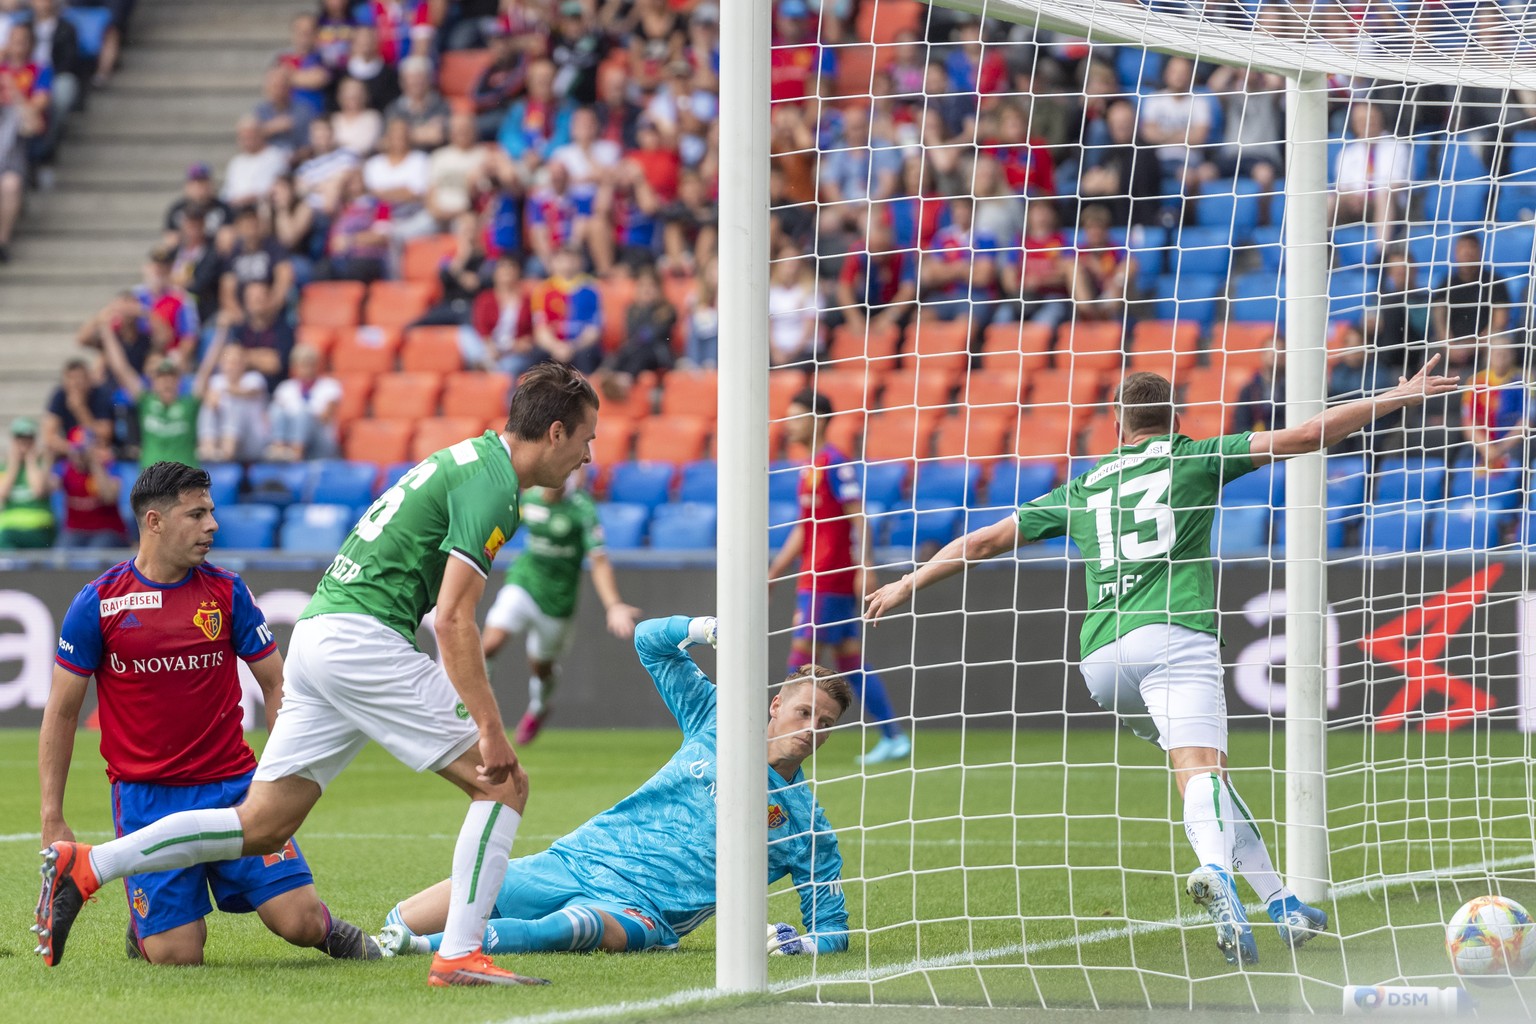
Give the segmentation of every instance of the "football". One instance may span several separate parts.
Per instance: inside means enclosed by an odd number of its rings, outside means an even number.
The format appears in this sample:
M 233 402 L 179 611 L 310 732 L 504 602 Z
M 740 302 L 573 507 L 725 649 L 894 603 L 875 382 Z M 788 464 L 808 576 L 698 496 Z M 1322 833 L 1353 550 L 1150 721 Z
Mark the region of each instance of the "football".
M 1460 977 L 1476 983 L 1499 984 L 1528 973 L 1536 956 L 1536 943 L 1530 914 L 1516 901 L 1497 895 L 1485 895 L 1467 902 L 1453 916 L 1446 929 L 1446 949 L 1454 971 Z

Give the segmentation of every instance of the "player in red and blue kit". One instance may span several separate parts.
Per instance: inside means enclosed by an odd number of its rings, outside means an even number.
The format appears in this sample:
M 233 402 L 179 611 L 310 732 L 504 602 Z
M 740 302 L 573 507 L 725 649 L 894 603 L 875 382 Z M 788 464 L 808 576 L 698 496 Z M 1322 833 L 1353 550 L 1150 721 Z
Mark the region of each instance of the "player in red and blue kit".
M 245 797 L 257 760 L 244 739 L 237 658 L 246 661 L 264 692 L 269 729 L 281 703 L 282 659 L 271 631 L 240 576 L 205 563 L 216 528 L 206 471 L 161 461 L 144 470 L 132 490 L 131 502 L 143 536 L 137 558 L 116 565 L 83 588 L 66 614 L 58 643 L 52 687 L 38 741 L 43 845 L 74 839 L 63 812 L 64 791 L 80 712 L 92 675 L 97 681 L 102 752 L 111 784 L 115 834 L 131 833 L 175 811 L 233 807 Z M 156 963 L 201 963 L 211 899 L 226 913 L 256 912 L 272 932 L 296 945 L 319 948 L 336 959 L 373 959 L 380 955 L 376 944 L 355 926 L 332 917 L 316 893 L 309 867 L 292 839 L 280 852 L 126 877 L 129 955 Z M 66 935 L 38 924 L 40 947 L 51 966 L 62 956 Z
M 822 442 L 822 425 L 833 412 L 829 399 L 807 388 L 796 395 L 789 406 L 786 438 L 791 444 L 803 444 L 814 454 L 810 465 L 803 470 L 799 486 L 801 516 L 770 567 L 769 580 L 779 578 L 800 558 L 795 626 L 788 666 L 791 673 L 812 662 L 820 651 L 833 650 L 836 670 L 844 675 L 883 734 L 879 742 L 858 760 L 865 765 L 903 759 L 910 755 L 911 743 L 897 722 L 882 680 L 866 666 L 862 650 L 861 598 L 874 582 L 857 466 L 833 446 Z

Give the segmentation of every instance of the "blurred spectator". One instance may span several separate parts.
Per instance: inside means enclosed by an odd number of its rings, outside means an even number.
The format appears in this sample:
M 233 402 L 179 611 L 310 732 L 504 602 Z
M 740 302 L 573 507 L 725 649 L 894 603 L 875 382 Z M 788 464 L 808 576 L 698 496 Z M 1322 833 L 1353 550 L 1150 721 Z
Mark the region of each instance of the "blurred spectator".
M 624 155 L 619 143 L 600 138 L 598 132 L 599 125 L 596 114 L 589 108 L 579 108 L 573 114 L 571 120 L 571 141 L 557 148 L 551 156 L 551 162 L 560 164 L 568 171 L 572 182 L 578 185 L 596 185 L 606 180 Z
M 868 115 L 862 107 L 852 106 L 842 113 L 834 137 L 822 145 L 818 178 L 822 201 L 832 203 L 863 199 L 887 194 L 900 174 L 901 159 L 899 151 L 884 140 L 877 142 L 872 140 Z
M 602 312 L 598 294 L 590 278 L 581 272 L 581 256 L 575 249 L 566 248 L 554 253 L 550 278 L 536 289 L 533 304 L 533 333 L 535 344 L 557 361 L 568 364 L 589 376 L 596 370 L 602 359 Z
M 434 68 L 426 56 L 411 56 L 400 64 L 401 95 L 384 111 L 386 121 L 401 120 L 408 126 L 410 146 L 422 150 L 432 150 L 447 142 L 450 107 L 434 87 L 433 80 Z
M 293 101 L 305 104 L 317 115 L 328 107 L 333 81 L 333 67 L 328 64 L 319 45 L 319 33 L 317 15 L 310 13 L 301 13 L 294 16 L 290 23 L 290 47 L 276 56 L 275 62 L 289 70 Z
M 924 315 L 948 321 L 966 317 L 983 326 L 997 311 L 996 302 L 1002 294 L 997 272 L 996 247 L 991 240 L 975 236 L 972 229 L 972 199 L 963 197 L 949 200 L 949 222 L 934 234 L 931 244 L 922 252 L 919 275 Z
M 1491 470 L 1525 465 L 1523 443 L 1528 434 L 1529 421 L 1527 387 L 1522 375 L 1523 346 L 1505 342 L 1490 345 L 1485 368 L 1473 377 L 1463 399 L 1462 427 L 1474 449 L 1474 466 Z
M 68 455 L 70 448 L 70 438 L 77 428 L 101 437 L 110 438 L 112 434 L 113 404 L 111 391 L 93 380 L 87 363 L 84 359 L 76 357 L 66 361 L 61 372 L 61 382 L 50 397 L 42 422 L 42 441 L 47 453 L 58 456 Z
M 662 203 L 671 203 L 677 196 L 681 172 L 681 161 L 676 151 L 667 147 L 653 121 L 647 117 L 641 117 L 637 123 L 636 132 L 638 146 L 626 153 L 626 160 L 640 167 L 649 186 Z
M 297 166 L 294 176 L 294 185 L 298 195 L 314 211 L 328 215 L 336 209 L 339 201 L 342 180 L 346 173 L 358 167 L 360 163 L 356 152 L 337 145 L 335 129 L 331 121 L 321 118 L 310 122 L 308 158 Z
M 97 549 L 126 547 L 129 543 L 127 529 L 118 507 L 122 483 L 113 471 L 115 466 L 108 436 L 77 427 L 70 431 L 65 450 L 65 459 L 58 465 L 59 485 L 64 495 L 65 518 L 58 545 L 67 549 Z
M 820 48 L 817 44 L 818 24 L 805 0 L 781 0 L 776 5 L 772 28 L 771 81 L 771 98 L 774 102 L 812 97 L 816 94 L 816 80 L 822 64 Z
M 112 299 L 99 311 L 83 323 L 76 333 L 76 343 L 85 349 L 101 349 L 101 332 L 104 328 L 111 331 L 119 340 L 134 371 L 143 374 L 151 359 L 168 355 L 171 347 L 171 326 L 162 319 L 148 316 L 132 290 L 125 290 Z
M 528 68 L 525 95 L 508 109 L 497 134 L 497 141 L 512 158 L 532 164 L 547 159 L 553 150 L 569 141 L 572 111 L 570 105 L 553 94 L 554 65 L 546 59 L 532 61 Z
M 536 274 L 547 273 L 552 264 L 552 258 L 559 249 L 570 246 L 585 254 L 589 253 L 593 234 L 593 217 L 595 209 L 596 189 L 589 185 L 579 186 L 572 184 L 569 173 L 564 164 L 552 162 L 547 166 L 545 183 L 535 187 L 527 199 L 527 242 L 533 261 L 529 269 Z
M 10 75 L 0 73 L 0 263 L 9 262 L 9 246 L 21 207 L 23 190 L 28 173 L 27 143 L 24 126 L 30 114 Z
M 779 250 L 770 269 L 770 283 L 768 296 L 769 316 L 770 364 L 775 367 L 801 363 L 814 357 L 818 349 L 818 322 L 820 311 L 814 262 L 787 245 Z
M 356 81 L 364 87 L 367 106 L 381 112 L 401 94 L 396 68 L 380 54 L 379 31 L 372 25 L 360 24 L 352 30 L 349 53 L 344 72 L 343 87 L 346 81 Z
M 1265 350 L 1263 365 L 1240 391 L 1232 415 L 1230 433 L 1283 429 L 1285 423 L 1285 409 L 1284 350 L 1271 347 Z
M 1004 244 L 1022 238 L 1026 203 L 1009 184 L 999 164 L 995 159 L 985 155 L 977 157 L 974 166 L 974 194 L 976 198 L 973 213 L 977 233 Z
M 128 399 L 137 421 L 139 442 L 139 464 L 141 468 L 159 461 L 171 461 L 197 466 L 197 451 L 199 410 L 223 340 L 221 334 L 203 359 L 189 390 L 182 391 L 183 365 L 173 358 L 159 358 L 152 366 L 148 388 L 139 373 L 130 366 L 115 333 L 103 328 L 102 343 L 107 365 Z
M 362 27 L 376 28 L 379 52 L 390 65 L 397 65 L 413 53 L 426 54 L 431 53 L 437 23 L 441 18 L 443 5 L 429 0 L 364 0 L 354 8 Z M 354 38 L 354 51 L 361 34 L 361 28 Z
M 223 262 L 207 229 L 208 213 L 201 208 L 189 207 L 182 211 L 179 230 L 174 245 L 170 279 L 176 287 L 191 295 L 199 323 L 211 322 L 218 309 L 220 279 Z
M 345 79 L 340 84 L 337 95 L 338 108 L 331 118 L 335 141 L 340 147 L 349 151 L 361 160 L 374 152 L 383 130 L 383 120 L 379 111 L 368 106 L 366 88 L 355 79 Z
M 1381 369 L 1375 355 L 1366 347 L 1363 334 L 1358 328 L 1348 327 L 1328 377 L 1328 401 L 1349 401 L 1370 395 L 1391 385 L 1391 381 Z
M 494 266 L 487 260 L 475 219 L 465 216 L 453 222 L 454 247 L 452 253 L 439 261 L 438 276 L 441 291 L 438 301 L 410 326 L 447 325 L 465 325 L 469 323 L 474 300 L 481 291 L 489 286 Z
M 1019 258 L 1005 261 L 1002 268 L 1002 293 L 1010 296 L 1017 295 L 1023 300 L 1022 319 L 1055 328 L 1071 314 L 1072 306 L 1070 300 L 1074 283 L 1075 263 L 1071 248 L 1060 230 L 1055 206 L 1049 201 L 1037 200 L 1029 203 L 1026 213 L 1026 230 Z
M 320 0 L 320 10 L 316 20 L 316 48 L 322 63 L 331 72 L 333 92 L 337 81 L 344 72 L 350 57 L 352 39 L 357 23 L 352 14 L 352 0 Z
M 995 133 L 983 139 L 981 150 L 1000 165 L 1009 186 L 1017 196 L 1053 196 L 1057 194 L 1054 163 L 1049 150 L 1043 140 L 1031 136 L 1025 110 L 1016 102 L 1006 102 L 997 109 L 995 116 Z
M 687 322 L 686 365 L 695 368 L 713 369 L 718 365 L 719 323 L 718 296 L 718 262 L 712 258 L 704 262 L 696 276 L 693 290 L 688 299 Z
M 363 166 L 363 182 L 368 191 L 388 209 L 392 233 L 399 240 L 435 233 L 439 226 L 426 208 L 426 198 L 430 183 L 430 164 L 427 155 L 411 147 L 409 124 L 399 119 L 387 122 L 380 152 L 367 160 Z
M 384 277 L 390 245 L 391 231 L 389 210 L 364 188 L 361 170 L 354 169 L 343 176 L 339 210 L 331 223 L 326 249 L 327 258 L 323 277 L 370 282 Z
M 0 103 L 13 105 L 19 118 L 15 131 L 23 148 L 23 158 L 30 169 L 35 171 L 52 155 L 45 152 L 52 105 L 52 71 L 50 67 L 36 63 L 33 58 L 35 38 L 30 21 L 14 22 L 0 53 Z M 0 142 L 0 152 L 6 147 Z
M 548 53 L 558 70 L 554 86 L 555 94 L 581 105 L 590 105 L 597 97 L 597 70 L 609 51 L 608 39 L 583 0 L 557 0 L 555 11 L 557 16 L 549 34 Z
M 301 287 L 313 279 L 314 256 L 318 254 L 319 242 L 324 236 L 323 225 L 330 214 L 330 210 L 321 210 L 299 198 L 293 175 L 285 175 L 274 184 L 270 204 L 274 240 L 288 253 L 296 285 Z
M 467 113 L 456 113 L 451 118 L 448 143 L 434 150 L 429 158 L 427 208 L 436 222 L 446 226 L 457 217 L 470 211 L 476 200 L 489 190 L 490 182 L 487 173 L 488 152 L 477 140 L 474 117 Z
M 338 450 L 335 415 L 342 392 L 340 384 L 333 377 L 321 375 L 321 355 L 311 346 L 298 345 L 293 348 L 291 358 L 291 377 L 277 385 L 269 410 L 271 442 L 264 456 L 267 460 L 292 461 L 335 457 Z
M 461 0 L 457 3 L 453 23 L 443 25 L 446 35 L 444 48 L 448 50 L 462 50 L 482 47 L 499 36 L 504 37 L 511 34 L 499 16 L 498 0 Z
M 35 38 L 32 60 L 36 65 L 48 69 L 52 77 L 52 103 L 41 151 L 44 166 L 40 171 L 40 178 L 46 188 L 51 171 L 51 163 L 60 143 L 66 123 L 80 98 L 80 84 L 76 72 L 80 59 L 78 34 L 72 23 L 59 15 L 60 0 L 33 0 L 31 25 Z
M 1099 205 L 1090 205 L 1083 210 L 1076 248 L 1073 290 L 1075 315 L 1092 320 L 1117 320 L 1123 315 L 1129 281 L 1134 279 L 1135 270 L 1134 263 L 1125 247 L 1114 243 L 1110 234 L 1112 221 L 1108 210 Z
M 104 34 L 100 52 L 97 58 L 92 81 L 93 86 L 99 88 L 105 86 L 115 72 L 120 56 L 123 35 L 135 4 L 135 0 L 70 0 L 69 6 L 80 7 L 95 7 L 108 9 L 112 14 L 112 19 Z
M 1162 175 L 1159 163 L 1149 151 L 1138 144 L 1135 106 L 1130 100 L 1115 100 L 1108 105 L 1104 114 L 1108 145 L 1086 152 L 1080 191 L 1083 197 L 1105 205 L 1116 225 L 1155 225 L 1160 217 Z
M 597 101 L 590 107 L 599 123 L 599 136 L 605 140 L 616 143 L 626 150 L 636 149 L 640 145 L 637 128 L 644 109 L 630 99 L 628 91 L 629 84 L 622 68 L 614 65 L 603 66 L 599 73 Z
M 1417 284 L 1415 271 L 1405 247 L 1393 244 L 1384 251 L 1375 301 L 1366 303 L 1363 332 L 1380 366 L 1394 374 L 1403 373 L 1411 358 L 1420 358 L 1429 335 L 1432 305 L 1428 289 Z
M 546 350 L 539 347 L 534 338 L 532 304 L 524 288 L 521 266 L 516 256 L 504 255 L 495 262 L 490 285 L 474 298 L 470 325 L 460 331 L 460 346 L 466 365 L 473 368 L 498 369 L 515 379 L 524 371 L 546 358 Z M 547 344 L 552 338 L 546 333 L 543 338 Z
M 262 374 L 248 366 L 245 350 L 238 346 L 225 344 L 218 357 L 218 370 L 210 377 L 198 421 L 198 454 L 204 461 L 217 462 L 239 461 L 248 462 L 260 459 L 265 451 L 268 434 L 267 412 L 269 401 L 267 381 Z
M 164 221 L 164 229 L 168 242 L 175 242 L 179 236 L 182 220 L 188 210 L 194 208 L 203 211 L 205 231 L 210 238 L 217 236 L 221 229 L 233 221 L 232 208 L 215 194 L 210 165 L 199 160 L 188 167 L 184 183 L 182 196 L 168 208 Z
M 241 118 L 236 124 L 236 140 L 239 151 L 227 165 L 221 197 L 233 207 L 261 201 L 267 197 L 273 184 L 288 169 L 288 157 L 282 149 L 268 143 L 263 136 L 259 122 L 254 116 L 248 115 Z
M 857 325 L 867 317 L 882 323 L 905 325 L 916 311 L 919 253 L 897 248 L 887 218 L 882 211 L 874 210 L 869 213 L 866 237 L 867 252 L 850 254 L 843 262 L 837 285 L 838 304 L 845 319 Z
M 491 141 L 495 139 L 508 107 L 523 93 L 525 86 L 525 56 L 519 43 L 497 18 L 487 33 L 490 62 L 480 73 L 470 91 L 476 120 L 477 138 L 481 141 Z
M 659 84 L 661 74 L 667 63 L 683 56 L 686 26 L 680 14 L 669 8 L 667 0 L 636 0 L 626 13 L 610 22 L 610 28 L 618 37 L 627 37 L 629 41 L 629 69 L 632 82 L 641 92 L 649 92 Z M 784 15 L 785 4 L 778 4 L 778 13 Z M 774 43 L 783 41 L 776 35 Z
M 1145 143 L 1157 147 L 1155 152 L 1165 177 L 1185 180 L 1187 173 L 1199 165 L 1202 149 L 1209 139 L 1213 118 L 1212 104 L 1208 95 L 1194 93 L 1194 63 L 1185 57 L 1169 57 L 1164 66 L 1162 87 L 1142 100 L 1140 115 L 1140 134 Z
M 37 425 L 31 418 L 17 417 L 11 422 L 9 447 L 4 465 L 0 469 L 0 550 L 35 549 L 52 547 L 55 535 L 55 521 L 49 497 L 56 482 L 49 468 L 50 460 L 44 448 L 37 443 Z
M 1285 128 L 1284 98 L 1286 81 L 1279 75 L 1221 64 L 1212 72 L 1207 85 L 1220 104 L 1226 129 L 1224 142 L 1215 147 L 1210 161 L 1200 168 L 1201 180 L 1230 182 L 1240 177 L 1254 181 L 1263 192 L 1270 192 L 1283 171 Z
M 1392 220 L 1401 215 L 1408 196 L 1411 174 L 1411 149 L 1407 142 L 1388 133 L 1379 104 L 1362 101 L 1354 104 L 1350 114 L 1354 137 L 1340 148 L 1335 172 L 1336 186 L 1331 195 L 1334 205 L 1329 222 L 1334 224 L 1347 223 L 1363 220 L 1382 229 Z
M 268 285 L 268 299 L 274 314 L 280 313 L 295 285 L 295 273 L 289 251 L 271 235 L 258 209 L 252 205 L 239 209 L 235 219 L 236 241 L 221 278 L 221 309 L 236 319 L 243 314 L 242 299 L 246 285 L 254 281 Z
M 291 83 L 293 72 L 286 64 L 276 63 L 265 71 L 263 82 L 263 97 L 253 110 L 252 116 L 256 119 L 261 134 L 268 144 L 276 147 L 290 156 L 307 144 L 309 123 L 321 114 L 319 109 L 294 96 Z
M 626 158 L 617 168 L 611 183 L 599 191 L 595 228 L 589 240 L 595 271 L 603 275 L 611 268 L 615 257 L 633 268 L 654 263 L 663 236 L 660 216 L 662 205 L 638 164 Z
M 603 369 L 616 377 L 614 383 L 620 393 L 626 393 L 634 378 L 646 370 L 661 371 L 670 370 L 675 361 L 673 339 L 677 318 L 676 310 L 664 296 L 655 268 L 643 267 L 636 272 L 634 297 L 625 314 L 625 336 L 622 344 L 604 360 Z
M 1509 324 L 1510 292 L 1507 284 L 1496 276 L 1493 268 L 1484 263 L 1481 238 L 1477 232 L 1467 232 L 1456 239 L 1451 269 L 1445 282 L 1434 290 L 1432 310 L 1434 337 L 1447 345 L 1446 373 L 1469 373 L 1476 360 L 1478 346 L 1504 333 Z
M 665 273 L 692 274 L 697 266 L 715 252 L 718 220 L 718 206 L 711 196 L 702 176 L 694 172 L 686 172 L 680 177 L 676 200 L 663 206 L 657 215 L 663 223 L 663 254 L 660 266 Z
M 706 123 L 714 120 L 718 114 L 718 97 L 713 93 L 696 85 L 692 67 L 687 61 L 678 60 L 668 64 L 666 81 L 645 107 L 645 116 L 651 118 L 669 146 L 678 148 L 686 163 L 697 163 L 687 157 L 687 145 L 683 138 L 687 131 L 687 119 L 691 116 L 701 122 Z M 792 105 L 782 109 L 793 109 Z
M 703 0 L 694 6 L 689 19 L 687 49 L 687 58 L 694 67 L 696 82 L 718 93 L 718 84 L 720 49 L 719 21 L 720 13 L 718 4 L 711 0 Z
M 275 386 L 287 373 L 289 357 L 294 344 L 294 333 L 286 318 L 281 315 L 283 303 L 273 301 L 269 285 L 258 279 L 244 284 L 241 297 L 244 317 L 229 330 L 229 343 L 245 350 L 247 366 L 266 376 L 270 386 Z
M 145 316 L 153 322 L 157 320 L 170 327 L 169 351 L 179 358 L 186 358 L 186 353 L 180 352 L 181 346 L 188 346 L 187 352 L 195 351 L 199 330 L 198 312 L 192 297 L 173 282 L 172 273 L 175 257 L 175 247 L 160 245 L 151 252 L 142 267 L 143 281 L 132 292 Z

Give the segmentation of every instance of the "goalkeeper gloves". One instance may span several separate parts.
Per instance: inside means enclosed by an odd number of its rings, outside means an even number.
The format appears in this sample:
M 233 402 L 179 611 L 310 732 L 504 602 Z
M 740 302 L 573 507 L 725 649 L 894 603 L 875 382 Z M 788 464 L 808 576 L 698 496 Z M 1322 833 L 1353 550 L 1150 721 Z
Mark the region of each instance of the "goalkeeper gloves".
M 808 936 L 800 936 L 795 927 L 787 923 L 779 923 L 767 925 L 767 951 L 771 956 L 786 955 L 795 955 L 814 952 L 816 948 L 815 940 Z
M 713 648 L 717 647 L 718 635 L 717 619 L 712 616 L 690 618 L 688 629 L 688 643 L 693 644 L 707 644 Z

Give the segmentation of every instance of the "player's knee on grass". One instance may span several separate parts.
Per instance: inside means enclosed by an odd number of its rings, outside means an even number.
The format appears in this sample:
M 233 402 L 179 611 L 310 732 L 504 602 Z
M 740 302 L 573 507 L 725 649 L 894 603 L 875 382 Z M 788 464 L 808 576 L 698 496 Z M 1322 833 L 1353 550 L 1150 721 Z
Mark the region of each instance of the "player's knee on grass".
M 271 932 L 293 945 L 307 948 L 317 946 L 326 940 L 329 929 L 330 917 L 316 894 L 313 886 L 305 886 L 279 895 L 258 906 L 257 911 L 263 922 Z
M 646 948 L 646 938 L 644 928 L 636 922 L 627 922 L 622 918 L 604 911 L 598 911 L 603 923 L 603 933 L 599 945 L 600 949 L 610 952 L 638 951 Z
M 157 934 L 141 938 L 139 945 L 148 963 L 161 966 L 199 966 L 203 964 L 206 939 L 206 926 L 204 921 L 199 920 Z

